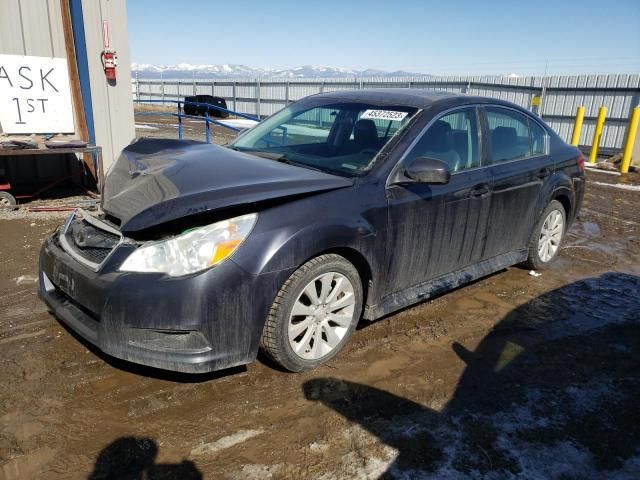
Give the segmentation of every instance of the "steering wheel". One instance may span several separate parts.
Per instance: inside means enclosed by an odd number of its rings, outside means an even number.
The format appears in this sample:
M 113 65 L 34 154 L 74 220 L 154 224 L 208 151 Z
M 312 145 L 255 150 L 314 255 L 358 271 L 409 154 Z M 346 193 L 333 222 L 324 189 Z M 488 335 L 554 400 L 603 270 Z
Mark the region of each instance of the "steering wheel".
M 282 144 L 277 142 L 269 139 L 265 137 L 262 137 L 262 138 L 257 141 L 260 142 L 264 142 L 265 144 L 265 146 L 271 146 L 280 147 L 284 145 Z

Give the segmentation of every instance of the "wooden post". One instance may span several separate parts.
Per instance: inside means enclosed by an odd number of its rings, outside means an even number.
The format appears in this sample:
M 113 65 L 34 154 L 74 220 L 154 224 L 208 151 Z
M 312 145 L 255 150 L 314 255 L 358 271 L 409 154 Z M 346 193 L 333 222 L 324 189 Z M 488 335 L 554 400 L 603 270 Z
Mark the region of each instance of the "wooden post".
M 70 84 L 71 97 L 74 114 L 74 121 L 76 129 L 76 135 L 81 141 L 90 142 L 81 89 L 76 57 L 74 38 L 70 12 L 69 0 L 60 0 L 62 23 Z M 102 180 L 99 173 L 96 169 L 93 161 L 88 161 L 89 158 L 93 159 L 93 155 L 89 154 L 82 154 L 82 160 L 88 168 L 97 183 L 101 184 Z

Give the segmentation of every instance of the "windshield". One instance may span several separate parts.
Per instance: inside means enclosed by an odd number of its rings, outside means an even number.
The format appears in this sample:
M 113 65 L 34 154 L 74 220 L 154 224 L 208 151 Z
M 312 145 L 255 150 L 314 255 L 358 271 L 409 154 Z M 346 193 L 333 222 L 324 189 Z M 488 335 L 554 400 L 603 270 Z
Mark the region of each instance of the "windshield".
M 372 167 L 376 156 L 382 149 L 409 121 L 416 114 L 417 108 L 402 106 L 393 107 L 354 102 L 334 103 L 310 107 L 308 105 L 294 104 L 273 115 L 236 140 L 230 147 L 238 150 L 250 152 L 273 160 L 296 164 L 341 175 L 352 176 L 362 175 Z

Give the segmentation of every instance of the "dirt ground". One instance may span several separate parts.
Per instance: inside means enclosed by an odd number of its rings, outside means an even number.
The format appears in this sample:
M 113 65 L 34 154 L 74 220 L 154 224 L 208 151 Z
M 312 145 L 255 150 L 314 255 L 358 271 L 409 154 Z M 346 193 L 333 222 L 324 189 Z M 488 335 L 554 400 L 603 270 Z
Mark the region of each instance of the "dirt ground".
M 118 478 L 206 479 L 483 478 L 556 478 L 561 479 L 640 478 L 640 191 L 612 187 L 619 177 L 589 172 L 586 203 L 555 265 L 537 276 L 515 267 L 376 322 L 362 324 L 343 353 L 327 365 L 309 373 L 295 374 L 280 372 L 263 359 L 245 368 L 195 377 L 142 368 L 109 358 L 83 344 L 51 316 L 37 297 L 35 283 L 39 244 L 62 220 L 35 214 L 0 221 L 0 479 L 105 479 Z

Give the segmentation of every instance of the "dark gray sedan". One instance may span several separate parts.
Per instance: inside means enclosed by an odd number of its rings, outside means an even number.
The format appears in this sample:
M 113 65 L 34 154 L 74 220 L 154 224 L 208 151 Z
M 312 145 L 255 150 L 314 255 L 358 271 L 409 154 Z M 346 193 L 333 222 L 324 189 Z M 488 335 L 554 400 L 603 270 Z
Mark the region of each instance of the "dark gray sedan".
M 127 360 L 168 370 L 204 372 L 252 362 L 260 349 L 285 368 L 294 371 L 308 370 L 333 358 L 347 342 L 361 317 L 370 321 L 516 263 L 539 270 L 557 257 L 563 237 L 579 211 L 584 189 L 584 159 L 577 149 L 566 144 L 541 119 L 513 104 L 492 99 L 412 89 L 383 89 L 328 93 L 312 96 L 290 105 L 243 134 L 229 148 L 178 140 L 142 140 L 126 148 L 106 179 L 101 213 L 75 212 L 43 246 L 40 259 L 40 295 L 62 322 L 106 353 Z

